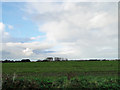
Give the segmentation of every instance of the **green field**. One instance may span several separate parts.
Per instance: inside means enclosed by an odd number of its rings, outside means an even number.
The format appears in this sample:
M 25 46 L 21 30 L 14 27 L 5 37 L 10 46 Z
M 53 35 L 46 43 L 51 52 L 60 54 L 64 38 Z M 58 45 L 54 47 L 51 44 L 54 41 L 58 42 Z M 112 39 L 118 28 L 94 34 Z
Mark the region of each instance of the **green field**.
M 3 89 L 6 89 L 8 86 L 8 89 L 14 87 L 18 87 L 23 88 L 23 86 L 21 86 L 21 83 L 24 83 L 24 86 L 25 88 L 30 87 L 49 88 L 90 88 L 112 88 L 110 87 L 116 88 L 120 88 L 119 82 L 120 80 L 118 76 L 119 72 L 118 67 L 118 61 L 63 61 L 59 62 L 30 62 L 22 63 L 24 62 L 18 63 L 4 63 L 2 64 L 3 74 Z M 18 86 L 16 86 L 16 83 L 18 80 L 19 82 Z M 27 83 L 28 83 L 32 86 L 27 86 L 26 82 Z M 13 82 L 12 86 L 11 83 L 7 82 L 8 81 Z M 9 83 L 10 84 L 10 88 L 9 85 Z M 43 83 L 45 84 L 40 84 Z M 35 82 L 35 86 L 34 84 Z

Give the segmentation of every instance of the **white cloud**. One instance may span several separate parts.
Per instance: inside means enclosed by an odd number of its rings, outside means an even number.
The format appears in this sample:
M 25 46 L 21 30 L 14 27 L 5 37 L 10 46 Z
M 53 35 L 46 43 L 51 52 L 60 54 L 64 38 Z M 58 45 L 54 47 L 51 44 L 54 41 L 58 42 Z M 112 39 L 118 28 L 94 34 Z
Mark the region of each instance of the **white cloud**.
M 1 22 L 0 23 L 0 31 L 1 39 L 3 40 L 7 38 L 9 38 L 9 36 L 10 36 L 8 32 L 5 31 L 5 29 L 6 25 Z M 0 39 L 0 41 L 1 43 L 2 41 Z
M 10 29 L 13 29 L 14 27 L 10 25 L 5 25 L 4 23 L 0 22 L 0 35 L 1 39 L 0 37 L 0 43 L 14 42 L 24 42 L 31 41 L 31 39 L 29 38 L 20 38 L 22 37 L 18 38 L 17 36 L 17 38 L 12 36 L 9 32 L 6 32 L 6 26 L 9 26 Z
M 0 23 L 0 31 L 4 31 L 5 27 L 5 26 L 1 21 Z
M 29 39 L 34 40 L 39 40 L 37 39 L 41 38 L 41 36 L 36 36 L 38 37 L 32 37 Z
M 30 19 L 36 23 L 39 27 L 40 32 L 42 32 L 46 33 L 46 37 L 47 39 L 46 41 L 54 42 L 55 43 L 59 46 L 61 46 L 58 50 L 58 52 L 56 52 L 52 55 L 67 56 L 69 56 L 69 58 L 89 58 L 93 57 L 98 58 L 108 58 L 117 57 L 117 35 L 118 31 L 117 27 L 117 14 L 117 3 L 69 3 L 66 2 L 62 3 L 27 3 L 25 11 L 27 11 L 29 14 Z M 107 48 L 108 49 L 103 49 L 103 48 Z
M 37 42 L 30 42 L 28 43 L 24 42 L 26 43 L 22 43 L 18 42 L 20 43 L 10 42 L 6 42 L 8 43 L 4 43 L 2 44 L 3 48 L 2 47 L 3 52 L 8 52 L 4 54 L 3 57 L 4 59 L 8 57 L 8 59 L 11 58 L 9 59 L 14 59 L 18 58 L 16 59 L 20 58 L 18 59 L 23 58 L 29 58 L 27 57 L 34 59 L 36 59 L 38 56 L 38 58 L 43 57 L 45 58 L 47 55 L 45 55 L 45 53 L 36 54 L 34 51 L 36 50 L 41 51 L 49 50 L 50 48 L 54 47 L 54 44 L 52 44 L 45 42 L 47 43 L 43 42 L 45 43 Z
M 11 25 L 8 25 L 8 28 L 12 30 L 13 29 L 15 28 Z
M 49 48 L 53 46 L 53 44 L 50 44 L 46 42 L 42 43 L 40 42 L 34 42 L 26 43 L 28 42 L 23 43 L 19 43 L 21 42 L 17 43 L 10 42 L 6 43 L 7 46 L 14 47 L 19 47 L 26 48 L 37 49 L 41 49 L 41 50 Z
M 44 57 L 43 56 L 45 57 L 45 55 L 36 55 L 33 51 L 36 50 L 43 51 L 53 47 L 55 45 L 47 42 L 42 43 L 40 42 L 28 42 L 30 43 L 24 42 L 19 42 L 20 40 L 17 40 L 17 38 L 14 37 L 10 37 L 12 36 L 7 32 L 5 31 L 6 25 L 1 22 L 0 23 L 0 32 L 2 39 L 0 38 L 1 39 L 0 42 L 0 52 L 2 52 L 2 58 L 5 59 L 17 59 L 30 57 L 34 58 L 38 57 L 39 58 L 40 56 Z M 33 41 L 33 38 L 35 39 L 39 39 L 41 37 L 39 36 L 35 37 L 33 37 L 32 38 Z M 22 39 L 21 40 L 24 41 L 24 39 L 18 38 L 18 39 Z
M 24 20 L 28 20 L 26 16 L 25 18 L 23 15 L 22 19 Z
M 2 0 L 2 2 L 119 2 L 119 0 L 91 0 L 93 1 L 89 0 Z
M 24 50 L 23 49 L 23 53 L 27 56 L 29 56 L 33 54 L 33 51 L 31 49 L 27 48 Z

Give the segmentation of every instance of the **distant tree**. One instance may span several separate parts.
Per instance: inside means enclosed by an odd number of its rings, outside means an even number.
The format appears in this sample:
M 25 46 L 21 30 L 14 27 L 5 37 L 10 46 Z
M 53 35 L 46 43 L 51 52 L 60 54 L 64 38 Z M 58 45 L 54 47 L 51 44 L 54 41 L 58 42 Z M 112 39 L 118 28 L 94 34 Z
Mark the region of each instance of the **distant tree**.
M 68 61 L 67 57 L 65 60 L 66 61 Z
M 28 59 L 22 59 L 21 62 L 32 62 Z
M 108 61 L 105 59 L 101 60 L 104 61 Z
M 14 61 L 17 62 L 22 62 L 20 61 Z
M 46 60 L 46 59 L 41 62 L 49 62 L 49 60 Z
M 15 61 L 11 60 L 7 60 L 7 59 L 1 62 L 4 63 L 13 63 Z
M 38 60 L 35 62 L 42 62 L 42 60 Z

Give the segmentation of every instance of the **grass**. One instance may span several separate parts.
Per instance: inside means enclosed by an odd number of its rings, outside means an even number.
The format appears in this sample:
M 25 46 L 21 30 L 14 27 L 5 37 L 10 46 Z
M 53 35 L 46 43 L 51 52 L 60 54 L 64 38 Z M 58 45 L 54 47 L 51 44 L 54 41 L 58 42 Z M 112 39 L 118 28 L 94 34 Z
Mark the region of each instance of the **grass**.
M 36 62 L 18 63 L 3 63 L 2 67 L 3 71 L 3 90 L 6 90 L 14 87 L 24 88 L 33 88 L 37 87 L 38 88 L 118 88 L 116 89 L 120 88 L 120 86 L 118 82 L 120 82 L 118 75 L 119 70 L 118 69 L 118 61 L 65 61 L 63 62 Z

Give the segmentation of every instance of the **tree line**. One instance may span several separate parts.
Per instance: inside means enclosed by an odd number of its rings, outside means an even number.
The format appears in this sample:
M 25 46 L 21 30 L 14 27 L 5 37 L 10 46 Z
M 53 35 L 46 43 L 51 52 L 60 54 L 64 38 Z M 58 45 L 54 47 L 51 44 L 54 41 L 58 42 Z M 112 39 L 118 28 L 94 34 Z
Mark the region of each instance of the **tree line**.
M 71 60 L 58 58 L 57 59 L 56 57 L 54 61 L 53 58 L 49 58 L 51 57 L 47 58 L 43 60 L 32 61 L 29 59 L 24 59 L 15 61 L 13 60 L 7 60 L 7 59 L 0 62 L 5 63 L 10 63 L 23 62 L 44 62 L 57 61 L 120 61 L 120 59 L 115 59 L 111 60 L 105 59 L 96 59 L 82 60 Z

